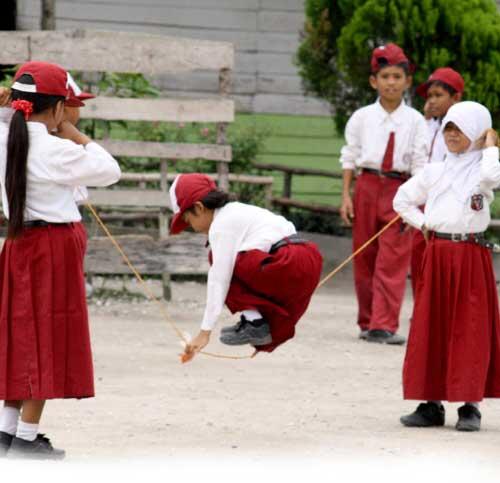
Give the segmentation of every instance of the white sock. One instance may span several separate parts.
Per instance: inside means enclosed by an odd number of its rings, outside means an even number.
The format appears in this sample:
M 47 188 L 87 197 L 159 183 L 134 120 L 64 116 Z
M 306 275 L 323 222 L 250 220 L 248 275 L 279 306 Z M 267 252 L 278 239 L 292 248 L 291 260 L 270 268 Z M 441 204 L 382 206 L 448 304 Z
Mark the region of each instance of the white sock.
M 35 424 L 27 423 L 20 420 L 18 424 L 17 430 L 16 437 L 29 441 L 34 441 L 37 437 L 39 425 Z
M 8 406 L 4 406 L 0 413 L 0 431 L 7 433 L 13 436 L 16 434 L 20 412 L 20 410 L 16 408 Z
M 244 310 L 242 313 L 242 314 L 245 318 L 248 321 L 252 321 L 256 320 L 261 319 L 263 318 L 261 314 L 256 310 Z
M 475 407 L 475 408 L 479 409 L 479 402 L 465 402 L 465 405 L 469 405 Z

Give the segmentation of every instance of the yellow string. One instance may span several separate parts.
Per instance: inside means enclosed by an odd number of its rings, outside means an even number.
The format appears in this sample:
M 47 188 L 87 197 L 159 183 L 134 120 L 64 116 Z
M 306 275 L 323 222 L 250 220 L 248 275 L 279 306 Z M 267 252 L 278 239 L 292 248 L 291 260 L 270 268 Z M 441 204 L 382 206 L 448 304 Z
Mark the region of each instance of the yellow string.
M 155 296 L 145 282 L 141 275 L 134 266 L 120 245 L 111 233 L 94 208 L 88 200 L 85 204 L 107 236 L 111 241 L 141 285 L 149 300 L 157 303 L 164 317 L 176 334 L 186 345 L 189 343 L 182 332 L 170 317 L 165 307 L 164 302 Z M 399 215 L 393 219 L 378 232 L 325 277 L 320 282 L 316 288 L 316 290 L 322 286 L 370 244 L 391 226 L 399 220 Z M 236 360 L 251 359 L 258 353 L 256 351 L 250 355 L 242 356 L 237 356 L 220 354 L 204 351 L 200 351 L 199 353 L 209 357 L 224 359 Z
M 107 236 L 111 241 L 141 285 L 148 299 L 157 303 L 164 317 L 176 334 L 185 344 L 189 343 L 183 333 L 170 317 L 165 307 L 165 303 L 154 295 L 146 283 L 141 275 L 134 266 L 120 245 L 111 233 L 94 208 L 89 202 L 86 202 L 86 206 L 90 211 Z M 209 357 L 235 360 L 248 359 L 253 358 L 255 354 L 244 356 L 237 356 L 218 354 L 204 351 L 200 351 L 199 353 Z

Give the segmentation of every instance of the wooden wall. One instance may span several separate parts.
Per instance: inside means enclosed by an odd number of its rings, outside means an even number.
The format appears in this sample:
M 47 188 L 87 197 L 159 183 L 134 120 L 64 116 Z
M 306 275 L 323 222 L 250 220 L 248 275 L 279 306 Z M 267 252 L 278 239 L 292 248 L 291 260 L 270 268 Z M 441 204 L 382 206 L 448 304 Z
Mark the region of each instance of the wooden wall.
M 302 96 L 301 85 L 293 59 L 298 45 L 300 32 L 304 21 L 303 0 L 74 0 L 56 0 L 57 29 L 77 28 L 130 31 L 155 33 L 200 39 L 230 41 L 236 45 L 236 64 L 232 90 L 239 111 L 293 114 L 330 115 L 326 103 Z M 217 78 L 200 71 L 197 75 L 164 75 L 154 80 L 166 93 L 174 91 L 176 96 L 206 95 L 217 91 Z M 40 0 L 18 0 L 18 29 L 39 29 Z

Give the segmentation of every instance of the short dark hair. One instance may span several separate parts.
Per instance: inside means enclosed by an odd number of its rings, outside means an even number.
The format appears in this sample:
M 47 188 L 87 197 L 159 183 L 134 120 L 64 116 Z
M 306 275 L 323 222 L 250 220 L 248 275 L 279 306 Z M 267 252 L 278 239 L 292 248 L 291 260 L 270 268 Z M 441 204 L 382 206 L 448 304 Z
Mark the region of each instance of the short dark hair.
M 411 70 L 410 64 L 407 62 L 403 62 L 398 64 L 392 65 L 389 64 L 387 60 L 383 57 L 377 60 L 378 66 L 379 64 L 379 70 L 376 72 L 371 74 L 377 77 L 377 74 L 381 72 L 383 68 L 390 67 L 398 67 L 403 69 L 405 73 L 406 76 L 408 76 L 412 73 Z
M 427 88 L 427 90 L 431 87 L 433 86 L 440 87 L 450 94 L 450 96 L 456 95 L 458 91 L 448 84 L 442 81 L 438 80 L 435 80 L 430 82 Z

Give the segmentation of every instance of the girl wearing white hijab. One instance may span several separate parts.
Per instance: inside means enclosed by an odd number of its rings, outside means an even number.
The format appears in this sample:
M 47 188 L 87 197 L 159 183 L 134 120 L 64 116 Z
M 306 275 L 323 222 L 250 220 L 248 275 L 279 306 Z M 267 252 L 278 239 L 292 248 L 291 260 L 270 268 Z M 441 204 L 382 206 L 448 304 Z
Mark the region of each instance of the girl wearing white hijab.
M 430 163 L 418 174 L 401 186 L 393 202 L 394 208 L 408 224 L 422 231 L 428 241 L 423 260 L 422 275 L 418 281 L 414 309 L 403 372 L 404 398 L 427 401 L 418 406 L 415 412 L 401 418 L 402 425 L 414 427 L 444 426 L 445 413 L 441 400 L 466 403 L 459 408 L 456 429 L 463 431 L 476 431 L 480 429 L 481 414 L 478 403 L 485 397 L 500 398 L 500 319 L 496 286 L 488 243 L 483 237 L 490 221 L 489 205 L 494 199 L 493 189 L 500 184 L 500 167 L 496 133 L 492 128 L 490 112 L 480 104 L 468 101 L 459 103 L 450 108 L 441 125 L 448 150 L 445 163 Z M 425 204 L 425 212 L 421 211 L 417 206 Z

